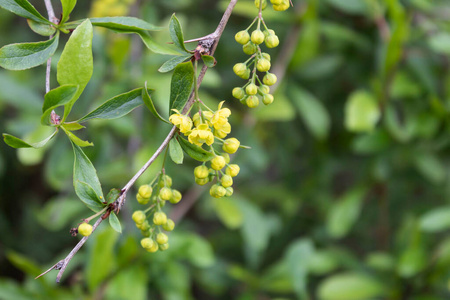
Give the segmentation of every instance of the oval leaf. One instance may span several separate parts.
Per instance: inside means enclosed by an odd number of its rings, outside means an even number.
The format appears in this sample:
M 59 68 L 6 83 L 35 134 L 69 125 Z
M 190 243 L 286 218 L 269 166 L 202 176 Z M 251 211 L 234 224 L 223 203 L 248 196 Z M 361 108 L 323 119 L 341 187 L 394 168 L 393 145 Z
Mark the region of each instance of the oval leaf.
M 101 211 L 99 210 L 103 209 L 104 205 L 100 199 L 99 196 L 90 185 L 85 182 L 84 182 L 77 180 L 78 181 L 74 181 L 74 185 L 75 191 L 78 197 L 92 210 L 96 212 Z
M 191 61 L 183 63 L 177 65 L 172 76 L 171 84 L 170 99 L 170 107 L 169 114 L 173 113 L 172 109 L 175 109 L 181 112 L 188 100 L 193 88 L 194 82 L 194 69 Z
M 147 85 L 147 83 L 145 83 L 145 87 L 142 92 L 142 98 L 144 102 L 147 107 L 153 114 L 155 116 L 160 120 L 166 123 L 171 124 L 171 123 L 162 117 L 157 111 L 150 96 L 148 92 Z
M 4 133 L 3 135 L 5 143 L 11 147 L 14 148 L 34 148 L 36 149 L 41 148 L 50 140 L 54 137 L 58 130 L 56 129 L 51 135 L 44 140 L 40 142 L 36 143 L 28 143 L 16 137 L 9 134 Z
M 169 146 L 169 154 L 172 160 L 177 164 L 182 164 L 183 162 L 184 154 L 183 156 L 183 151 L 179 143 L 176 138 L 172 138 L 170 141 Z
M 79 86 L 79 90 L 73 99 L 65 105 L 64 115 L 61 122 L 64 122 L 73 105 L 80 95 L 91 78 L 93 71 L 92 41 L 93 31 L 91 23 L 87 19 L 75 29 L 65 46 L 57 66 L 57 79 L 60 85 L 70 84 Z
M 69 18 L 69 16 L 75 6 L 77 1 L 75 0 L 61 0 L 62 8 L 62 15 L 60 23 L 61 24 L 65 23 Z
M 88 120 L 96 118 L 105 119 L 112 119 L 119 118 L 127 114 L 142 104 L 142 88 L 138 88 L 129 92 L 118 95 L 108 100 L 101 105 L 93 111 L 85 116 L 78 120 L 78 122 L 84 122 Z
M 74 153 L 74 158 L 73 179 L 74 187 L 77 182 L 83 182 L 90 186 L 98 196 L 100 200 L 104 199 L 100 183 L 98 178 L 97 173 L 94 167 L 89 159 L 81 149 L 81 148 L 72 142 Z
M 173 14 L 170 20 L 169 27 L 170 36 L 175 45 L 180 49 L 186 52 L 188 52 L 184 44 L 184 39 L 182 29 L 180 24 L 175 14 Z
M 70 102 L 77 94 L 78 90 L 78 86 L 74 85 L 63 85 L 50 91 L 45 95 L 44 99 L 43 108 L 42 107 L 43 114 L 41 117 L 41 124 L 50 126 L 51 124 L 50 119 L 50 115 L 53 110 L 58 107 L 66 104 Z
M 208 55 L 203 55 L 201 56 L 203 61 L 206 66 L 210 68 L 214 67 L 217 63 L 216 59 L 212 56 Z
M 214 153 L 209 152 L 198 146 L 190 143 L 189 141 L 179 136 L 178 141 L 182 148 L 189 156 L 198 161 L 208 161 L 215 157 Z
M 44 63 L 53 55 L 58 45 L 59 34 L 56 34 L 53 38 L 47 41 L 31 43 L 22 43 L 6 45 L 0 49 L 0 66 L 9 70 L 23 70 L 35 67 Z
M 375 128 L 376 124 L 381 116 L 379 107 L 377 101 L 373 95 L 365 91 L 360 90 L 352 93 L 346 103 L 345 110 L 345 124 L 346 128 L 350 131 L 357 132 L 367 132 L 371 131 Z
M 344 274 L 340 274 L 332 276 L 328 278 L 319 285 L 318 294 L 320 300 L 363 300 L 372 299 L 380 296 L 385 293 L 383 286 L 376 280 L 363 274 L 351 273 Z
M 163 29 L 163 27 L 156 26 L 138 18 L 132 17 L 118 16 L 120 17 L 114 17 L 92 18 L 90 19 L 91 23 L 95 26 L 107 28 L 114 31 L 123 32 L 130 32 L 128 33 L 143 31 L 141 30 L 150 31 L 155 31 Z
M 116 188 L 112 188 L 108 193 L 106 197 L 107 204 L 108 203 L 112 203 L 116 201 L 119 197 L 121 194 L 121 190 Z
M 420 226 L 421 230 L 428 232 L 438 232 L 450 229 L 450 206 L 444 206 L 432 210 L 425 213 L 420 219 Z
M 122 231 L 121 225 L 119 220 L 117 216 L 114 212 L 111 212 L 109 218 L 109 222 L 111 226 L 116 232 L 121 233 Z
M 163 54 L 168 55 L 180 55 L 180 52 L 166 45 L 157 43 L 146 31 L 139 31 L 141 32 L 137 32 L 137 33 L 141 38 L 144 43 L 148 49 L 155 53 Z
M 193 55 L 183 55 L 181 56 L 176 56 L 165 62 L 158 70 L 159 72 L 163 73 L 168 72 L 174 69 L 178 64 L 183 62 L 187 59 L 191 57 Z
M 40 23 L 30 19 L 27 19 L 28 24 L 31 30 L 40 35 L 45 36 L 50 36 L 56 32 L 56 28 L 54 26 L 47 24 Z
M 63 123 L 61 126 L 70 131 L 76 131 L 85 128 L 85 126 L 78 124 L 80 123 L 74 122 L 71 122 L 67 123 Z
M 43 23 L 52 24 L 52 23 L 41 15 L 35 8 L 35 7 L 26 0 L 0 0 L 0 7 L 12 12 L 17 15 L 24 17 L 28 19 L 31 19 L 37 22 Z

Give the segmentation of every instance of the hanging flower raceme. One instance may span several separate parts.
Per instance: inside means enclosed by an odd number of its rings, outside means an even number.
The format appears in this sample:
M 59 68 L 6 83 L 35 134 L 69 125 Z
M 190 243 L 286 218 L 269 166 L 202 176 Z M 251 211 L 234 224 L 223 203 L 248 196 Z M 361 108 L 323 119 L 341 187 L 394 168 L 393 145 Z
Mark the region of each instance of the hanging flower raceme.
M 171 109 L 176 112 L 169 117 L 169 121 L 173 124 L 179 128 L 180 132 L 185 134 L 187 135 L 191 131 L 193 124 L 193 123 L 190 117 L 182 114 L 177 110 L 175 109 Z

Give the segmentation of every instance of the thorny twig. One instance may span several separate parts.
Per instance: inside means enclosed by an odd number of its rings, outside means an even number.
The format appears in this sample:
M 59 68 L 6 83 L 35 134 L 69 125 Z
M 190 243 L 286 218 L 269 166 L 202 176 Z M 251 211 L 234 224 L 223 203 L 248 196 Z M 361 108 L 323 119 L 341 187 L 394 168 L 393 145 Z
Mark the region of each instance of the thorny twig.
M 161 145 L 147 162 L 133 177 L 124 187 L 121 191 L 121 194 L 111 207 L 113 209 L 118 213 L 126 201 L 126 194 L 136 181 L 164 150 L 167 146 L 174 135 L 176 131 L 176 127 L 174 125 Z M 198 40 L 201 46 L 209 45 L 209 51 L 210 55 L 213 55 L 223 32 L 234 8 L 238 0 L 231 0 L 219 24 L 214 32 Z M 81 239 L 68 255 L 43 273 L 36 277 L 36 279 L 46 274 L 52 270 L 59 270 L 57 277 L 56 282 L 60 282 L 62 276 L 67 266 L 71 260 L 87 240 L 90 236 L 86 236 Z M 194 92 L 192 92 L 188 101 L 183 109 L 182 113 L 186 113 L 193 104 L 194 102 Z M 197 80 L 198 86 L 200 86 L 208 67 L 204 65 L 201 70 Z M 94 232 L 103 220 L 105 215 L 110 213 L 112 210 L 108 210 L 105 214 L 98 218 L 93 227 L 92 233 Z M 45 0 L 47 5 L 48 1 L 51 7 L 50 0 Z M 50 17 L 51 12 L 49 10 L 49 19 Z

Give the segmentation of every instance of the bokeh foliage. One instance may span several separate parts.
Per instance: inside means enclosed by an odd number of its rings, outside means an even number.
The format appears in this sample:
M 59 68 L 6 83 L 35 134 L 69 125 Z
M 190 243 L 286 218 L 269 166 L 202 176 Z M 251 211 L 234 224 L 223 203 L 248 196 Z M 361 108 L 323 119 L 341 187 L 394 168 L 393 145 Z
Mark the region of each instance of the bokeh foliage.
M 271 106 L 250 110 L 231 97 L 231 89 L 243 82 L 232 73 L 233 64 L 247 59 L 232 36 L 249 24 L 256 11 L 251 1 L 240 0 L 216 52 L 217 66 L 209 71 L 200 91 L 202 100 L 214 107 L 224 98 L 233 111 L 231 121 L 236 137 L 253 150 L 240 150 L 234 161 L 242 167 L 233 198 L 212 199 L 204 188 L 195 186 L 192 171 L 196 164 L 188 160 L 181 166 L 168 163 L 167 169 L 186 198 L 199 198 L 196 204 L 177 224 L 177 230 L 171 234 L 171 248 L 164 253 L 148 254 L 139 247 L 139 233 L 131 221 L 131 213 L 138 205 L 131 194 L 120 216 L 124 226 L 122 236 L 102 225 L 70 264 L 63 283 L 57 286 L 52 272 L 37 281 L 33 278 L 65 255 L 76 242 L 67 231 L 90 212 L 75 196 L 72 185 L 72 151 L 67 139 L 58 137 L 45 149 L 12 149 L 0 142 L 0 299 L 212 299 L 253 299 L 286 298 L 335 300 L 390 299 L 435 300 L 449 298 L 450 268 L 449 139 L 450 81 L 450 4 L 445 0 L 310 0 L 294 1 L 295 7 L 284 13 L 266 11 L 265 20 L 280 36 L 281 45 L 271 52 L 273 66 L 285 74 Z M 134 37 L 99 30 L 94 33 L 94 74 L 72 114 L 80 117 L 112 96 L 140 87 L 147 81 L 160 112 L 168 112 L 170 75 L 156 72 L 167 57 L 150 53 Z M 83 137 L 96 145 L 85 151 L 96 167 L 104 189 L 123 186 L 157 148 L 171 127 L 156 120 L 143 106 L 124 118 L 111 121 L 93 120 Z M 177 14 L 187 39 L 206 35 L 216 26 L 228 1 L 198 0 L 140 1 L 96 0 L 92 2 L 80 1 L 72 15 L 77 18 L 132 14 L 159 26 L 166 26 L 173 11 Z M 25 71 L 0 71 L 0 130 L 33 140 L 47 135 L 46 128 L 39 126 L 44 90 L 45 67 Z M 0 44 L 39 40 L 23 20 L 1 9 L 0 14 Z M 137 183 L 146 183 L 157 172 L 161 164 L 160 159 Z M 161 42 L 169 41 L 167 30 L 155 36 Z M 42 1 L 31 1 L 44 14 Z M 58 59 L 53 59 L 53 83 Z

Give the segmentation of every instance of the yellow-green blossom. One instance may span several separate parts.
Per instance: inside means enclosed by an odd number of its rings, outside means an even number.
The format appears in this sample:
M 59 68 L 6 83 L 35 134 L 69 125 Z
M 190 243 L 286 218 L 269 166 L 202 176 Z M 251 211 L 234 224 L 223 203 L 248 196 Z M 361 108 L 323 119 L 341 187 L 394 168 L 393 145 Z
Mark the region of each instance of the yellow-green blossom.
M 230 123 L 226 122 L 226 123 L 217 129 L 215 129 L 214 134 L 215 136 L 223 139 L 224 138 L 231 132 L 231 127 Z
M 214 140 L 214 136 L 211 131 L 207 124 L 200 124 L 199 126 L 192 130 L 188 137 L 190 143 L 195 144 L 199 146 L 202 146 L 204 142 L 205 143 L 209 146 L 213 144 Z
M 190 117 L 181 114 L 178 110 L 174 109 L 172 110 L 176 112 L 176 113 L 171 115 L 168 120 L 173 124 L 179 128 L 181 133 L 187 133 L 192 129 L 193 123 Z
M 228 118 L 231 114 L 231 111 L 227 108 L 222 108 L 222 106 L 225 101 L 223 101 L 219 103 L 218 109 L 213 115 L 211 119 L 211 123 L 214 127 L 216 129 L 221 129 L 227 122 L 228 124 Z

